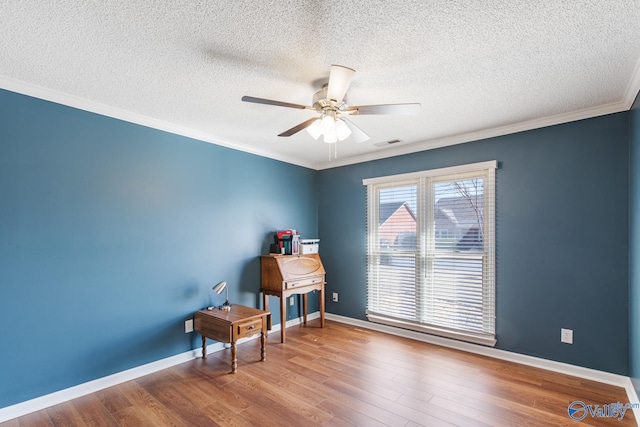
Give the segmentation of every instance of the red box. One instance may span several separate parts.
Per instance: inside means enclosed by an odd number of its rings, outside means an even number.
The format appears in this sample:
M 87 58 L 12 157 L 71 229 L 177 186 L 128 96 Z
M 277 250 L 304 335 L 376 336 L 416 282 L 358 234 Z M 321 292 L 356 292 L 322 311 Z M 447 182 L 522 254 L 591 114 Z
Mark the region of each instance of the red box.
M 281 248 L 282 247 L 282 243 L 281 241 L 283 238 L 283 236 L 292 236 L 293 234 L 293 230 L 289 229 L 290 230 L 284 230 L 278 231 L 276 232 L 277 238 L 280 243 Z

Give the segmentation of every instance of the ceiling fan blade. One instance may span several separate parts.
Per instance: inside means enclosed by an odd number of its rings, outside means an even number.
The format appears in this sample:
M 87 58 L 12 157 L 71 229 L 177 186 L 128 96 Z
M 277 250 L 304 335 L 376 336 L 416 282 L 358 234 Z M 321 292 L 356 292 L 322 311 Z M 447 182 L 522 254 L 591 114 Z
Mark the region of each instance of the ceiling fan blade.
M 344 117 L 340 119 L 343 120 L 351 130 L 351 135 L 356 143 L 361 143 L 366 141 L 370 139 L 368 135 L 352 122 Z
M 312 109 L 312 107 L 304 106 L 305 105 L 284 102 L 267 99 L 248 96 L 243 96 L 241 100 L 245 102 L 248 102 L 261 104 L 277 106 L 290 108 L 301 109 Z
M 403 115 L 418 115 L 422 105 L 418 103 L 406 103 L 404 104 L 384 104 L 378 105 L 356 106 L 349 107 L 346 111 L 352 114 L 365 115 L 390 114 Z
M 290 129 L 278 135 L 278 136 L 283 137 L 288 137 L 293 135 L 309 126 L 319 118 L 315 117 L 314 117 L 310 119 L 297 125 Z
M 331 68 L 327 90 L 327 99 L 334 100 L 339 104 L 341 103 L 356 71 L 350 68 L 338 65 L 332 65 Z

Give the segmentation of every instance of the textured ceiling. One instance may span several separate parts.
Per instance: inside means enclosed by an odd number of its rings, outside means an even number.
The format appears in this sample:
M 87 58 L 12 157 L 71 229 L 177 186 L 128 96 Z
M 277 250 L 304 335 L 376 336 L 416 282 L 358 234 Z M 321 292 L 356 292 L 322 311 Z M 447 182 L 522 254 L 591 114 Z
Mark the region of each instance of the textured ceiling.
M 629 109 L 640 87 L 640 3 L 636 0 L 557 0 L 538 2 L 515 0 L 466 1 L 361 1 L 279 1 L 129 0 L 83 1 L 4 0 L 0 4 L 0 87 L 309 167 L 320 169 L 514 132 Z M 345 65 L 358 71 L 347 95 L 351 105 L 416 102 L 423 104 L 419 116 L 358 116 L 351 120 L 373 138 L 358 145 L 350 139 L 337 144 L 337 160 L 330 145 L 314 140 L 304 131 L 286 139 L 275 135 L 311 117 L 313 112 L 240 102 L 241 96 L 248 95 L 310 105 L 312 94 L 327 80 L 331 64 Z M 380 144 L 395 139 L 402 141 L 389 147 Z

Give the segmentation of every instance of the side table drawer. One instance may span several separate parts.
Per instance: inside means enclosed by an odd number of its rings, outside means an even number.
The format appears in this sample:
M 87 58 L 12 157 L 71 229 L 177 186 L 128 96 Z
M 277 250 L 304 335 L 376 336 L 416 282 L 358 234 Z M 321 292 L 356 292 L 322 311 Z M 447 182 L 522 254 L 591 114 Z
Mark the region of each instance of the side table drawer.
M 237 339 L 250 336 L 262 331 L 262 318 L 257 319 L 237 324 Z

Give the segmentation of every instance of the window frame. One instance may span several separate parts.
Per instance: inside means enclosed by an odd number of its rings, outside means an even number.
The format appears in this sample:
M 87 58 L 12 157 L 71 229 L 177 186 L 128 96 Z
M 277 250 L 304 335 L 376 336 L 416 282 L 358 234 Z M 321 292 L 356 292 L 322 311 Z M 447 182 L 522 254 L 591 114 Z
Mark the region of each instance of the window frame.
M 496 346 L 495 329 L 495 171 L 498 166 L 498 161 L 489 161 L 411 173 L 364 179 L 363 184 L 367 189 L 367 315 L 369 321 L 466 341 L 489 346 Z M 436 270 L 427 265 L 429 259 L 440 255 L 435 246 L 436 232 L 434 223 L 435 203 L 430 203 L 436 199 L 434 193 L 435 183 L 462 180 L 481 175 L 484 179 L 483 184 L 483 219 L 484 223 L 482 260 L 482 332 L 480 333 L 427 323 L 419 312 L 428 306 L 420 295 L 432 289 L 425 286 L 427 273 L 431 274 Z M 378 283 L 372 283 L 379 275 L 380 256 L 385 253 L 376 246 L 379 229 L 380 190 L 386 188 L 400 187 L 404 185 L 417 185 L 417 222 L 416 227 L 417 239 L 415 272 L 416 280 L 415 284 L 416 320 L 407 320 L 379 313 L 370 309 L 371 303 L 384 291 Z M 469 254 L 457 254 L 453 259 L 464 259 Z

